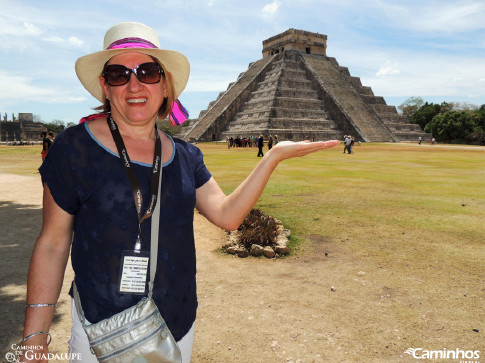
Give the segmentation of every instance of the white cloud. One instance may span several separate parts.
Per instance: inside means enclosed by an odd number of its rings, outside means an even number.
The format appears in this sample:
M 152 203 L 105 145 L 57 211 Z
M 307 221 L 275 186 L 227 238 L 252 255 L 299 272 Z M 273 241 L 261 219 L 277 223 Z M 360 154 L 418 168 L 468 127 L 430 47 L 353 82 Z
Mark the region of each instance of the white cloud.
M 28 99 L 32 97 L 37 97 L 47 95 L 49 92 L 45 90 L 31 85 L 32 79 L 27 77 L 18 76 L 14 76 L 10 75 L 3 71 L 0 71 L 0 84 L 5 85 L 5 87 L 0 87 L 0 98 L 5 100 L 12 99 L 16 99 L 21 98 Z
M 377 1 L 374 8 L 377 15 L 384 14 L 384 19 L 392 20 L 392 26 L 402 28 L 412 29 L 413 31 L 432 32 L 440 32 L 447 33 L 473 31 L 485 29 L 485 23 L 483 20 L 485 16 L 485 4 L 483 1 L 473 0 L 471 1 L 457 1 L 437 3 L 431 2 L 421 2 L 417 5 L 409 4 L 404 4 L 391 1 Z
M 42 30 L 33 24 L 29 22 L 25 22 L 23 23 L 26 33 L 34 36 L 38 36 L 42 34 L 43 32 Z
M 376 74 L 376 76 L 380 77 L 384 77 L 392 75 L 395 75 L 400 73 L 400 70 L 397 68 L 398 64 L 390 64 L 389 60 L 388 62 L 381 66 L 379 70 Z
M 5 71 L 0 70 L 0 84 L 8 86 L 4 87 L 0 87 L 0 98 L 5 102 L 15 102 L 22 99 L 25 102 L 34 101 L 63 104 L 68 103 L 78 103 L 86 101 L 86 97 L 74 97 L 67 95 L 63 92 L 54 88 L 40 87 L 33 84 L 34 80 L 33 78 L 7 74 Z
M 277 12 L 279 7 L 279 3 L 276 1 L 273 2 L 273 3 L 265 5 L 262 10 L 263 16 L 269 18 L 273 17 L 276 13 Z
M 80 47 L 84 45 L 84 41 L 76 37 L 72 36 L 68 38 L 68 43 L 77 47 Z

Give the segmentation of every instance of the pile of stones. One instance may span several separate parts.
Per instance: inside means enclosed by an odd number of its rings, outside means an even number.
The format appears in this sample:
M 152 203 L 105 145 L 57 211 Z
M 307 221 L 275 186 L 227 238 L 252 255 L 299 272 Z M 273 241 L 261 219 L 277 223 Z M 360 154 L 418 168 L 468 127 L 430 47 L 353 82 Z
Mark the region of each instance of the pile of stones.
M 233 255 L 243 258 L 250 256 L 258 257 L 263 256 L 269 259 L 281 256 L 288 255 L 290 251 L 288 245 L 288 243 L 291 233 L 290 229 L 285 229 L 281 221 L 275 219 L 277 228 L 276 235 L 277 235 L 275 243 L 269 244 L 263 247 L 259 244 L 254 243 L 248 248 L 241 244 L 240 241 L 241 232 L 239 230 L 228 232 L 226 236 L 226 241 L 223 247 L 223 251 Z

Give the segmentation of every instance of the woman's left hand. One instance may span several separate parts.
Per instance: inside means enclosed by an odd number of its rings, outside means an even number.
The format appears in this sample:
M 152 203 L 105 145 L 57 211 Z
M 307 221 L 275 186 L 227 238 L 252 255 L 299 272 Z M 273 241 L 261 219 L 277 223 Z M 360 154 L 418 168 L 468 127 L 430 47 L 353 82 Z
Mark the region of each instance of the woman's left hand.
M 333 147 L 341 143 L 337 140 L 330 140 L 328 141 L 320 141 L 316 142 L 304 141 L 299 142 L 285 141 L 280 142 L 271 149 L 267 154 L 273 157 L 279 162 L 288 159 L 296 157 L 301 157 L 309 154 L 315 152 L 325 149 Z

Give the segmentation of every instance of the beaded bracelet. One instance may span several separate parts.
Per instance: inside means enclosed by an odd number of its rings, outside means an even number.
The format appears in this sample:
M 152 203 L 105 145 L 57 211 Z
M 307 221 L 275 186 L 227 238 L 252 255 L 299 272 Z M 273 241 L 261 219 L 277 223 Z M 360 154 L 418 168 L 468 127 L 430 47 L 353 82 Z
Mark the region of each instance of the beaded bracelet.
M 57 304 L 43 303 L 39 304 L 27 304 L 26 307 L 28 308 L 45 307 L 56 307 Z
M 47 334 L 49 339 L 48 338 L 47 346 L 49 345 L 52 339 L 52 338 L 49 332 L 41 331 L 39 331 L 31 334 L 22 339 L 22 340 L 19 344 L 19 346 L 22 346 L 24 342 L 30 339 L 35 336 L 43 334 Z

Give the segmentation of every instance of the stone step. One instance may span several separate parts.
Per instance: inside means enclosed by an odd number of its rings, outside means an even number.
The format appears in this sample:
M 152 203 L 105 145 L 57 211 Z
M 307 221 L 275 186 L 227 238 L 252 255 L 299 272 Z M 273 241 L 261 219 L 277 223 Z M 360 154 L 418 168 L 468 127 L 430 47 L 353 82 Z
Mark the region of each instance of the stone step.
M 295 99 L 304 98 L 311 98 L 318 99 L 318 93 L 316 90 L 312 89 L 302 89 L 286 88 L 280 87 L 277 92 L 277 96 L 286 97 L 290 97 Z
M 302 90 L 290 88 L 283 88 L 279 87 L 279 88 L 268 89 L 258 90 L 252 92 L 250 97 L 251 97 L 249 101 L 256 99 L 276 96 L 281 97 L 288 97 L 296 99 L 318 99 L 318 92 L 313 89 L 306 89 Z
M 426 133 L 422 131 L 420 132 L 409 132 L 397 131 L 393 133 L 397 139 L 397 141 L 414 141 L 418 142 L 420 136 L 421 136 L 423 141 L 429 140 L 431 138 L 431 134 Z
M 370 105 L 387 105 L 384 98 L 379 96 L 380 97 L 376 96 L 362 94 L 361 96 L 366 103 Z M 393 107 L 395 106 L 390 106 Z
M 398 113 L 379 113 L 379 117 L 385 122 L 405 123 L 409 123 L 409 120 L 405 117 L 401 115 Z
M 292 118 L 320 119 L 327 119 L 327 112 L 323 110 L 297 110 L 290 108 L 286 108 L 280 107 L 278 108 L 272 107 L 267 109 L 262 110 L 242 111 L 236 113 L 234 120 L 241 119 L 245 119 L 253 117 L 259 117 Z
M 269 123 L 272 128 L 295 128 L 311 130 L 337 130 L 337 125 L 333 120 L 323 119 L 319 120 L 297 119 L 277 119 L 271 118 Z
M 328 129 L 332 130 L 337 128 L 335 121 L 327 119 L 316 119 L 294 118 L 273 118 L 263 117 L 255 118 L 257 117 L 249 118 L 250 117 L 243 119 L 236 119 L 231 121 L 226 125 L 226 129 L 238 126 L 239 127 L 244 127 L 249 124 L 258 123 L 266 123 L 272 127 L 287 128 L 295 127 L 315 129 Z
M 263 109 L 273 107 L 277 108 L 278 107 L 290 108 L 308 110 L 323 110 L 323 101 L 317 99 L 301 98 L 296 99 L 287 97 L 267 97 L 265 98 L 254 98 L 245 103 L 243 107 L 242 111 L 249 111 L 257 109 Z
M 422 131 L 421 127 L 417 124 L 413 124 L 407 123 L 409 124 L 399 123 L 395 123 L 385 122 L 386 126 L 392 130 L 390 131 L 401 131 L 418 132 L 422 132 Z
M 369 105 L 375 110 L 375 112 L 379 114 L 382 113 L 386 114 L 395 113 L 397 114 L 397 111 L 395 106 L 391 106 L 384 104 L 373 104 Z

